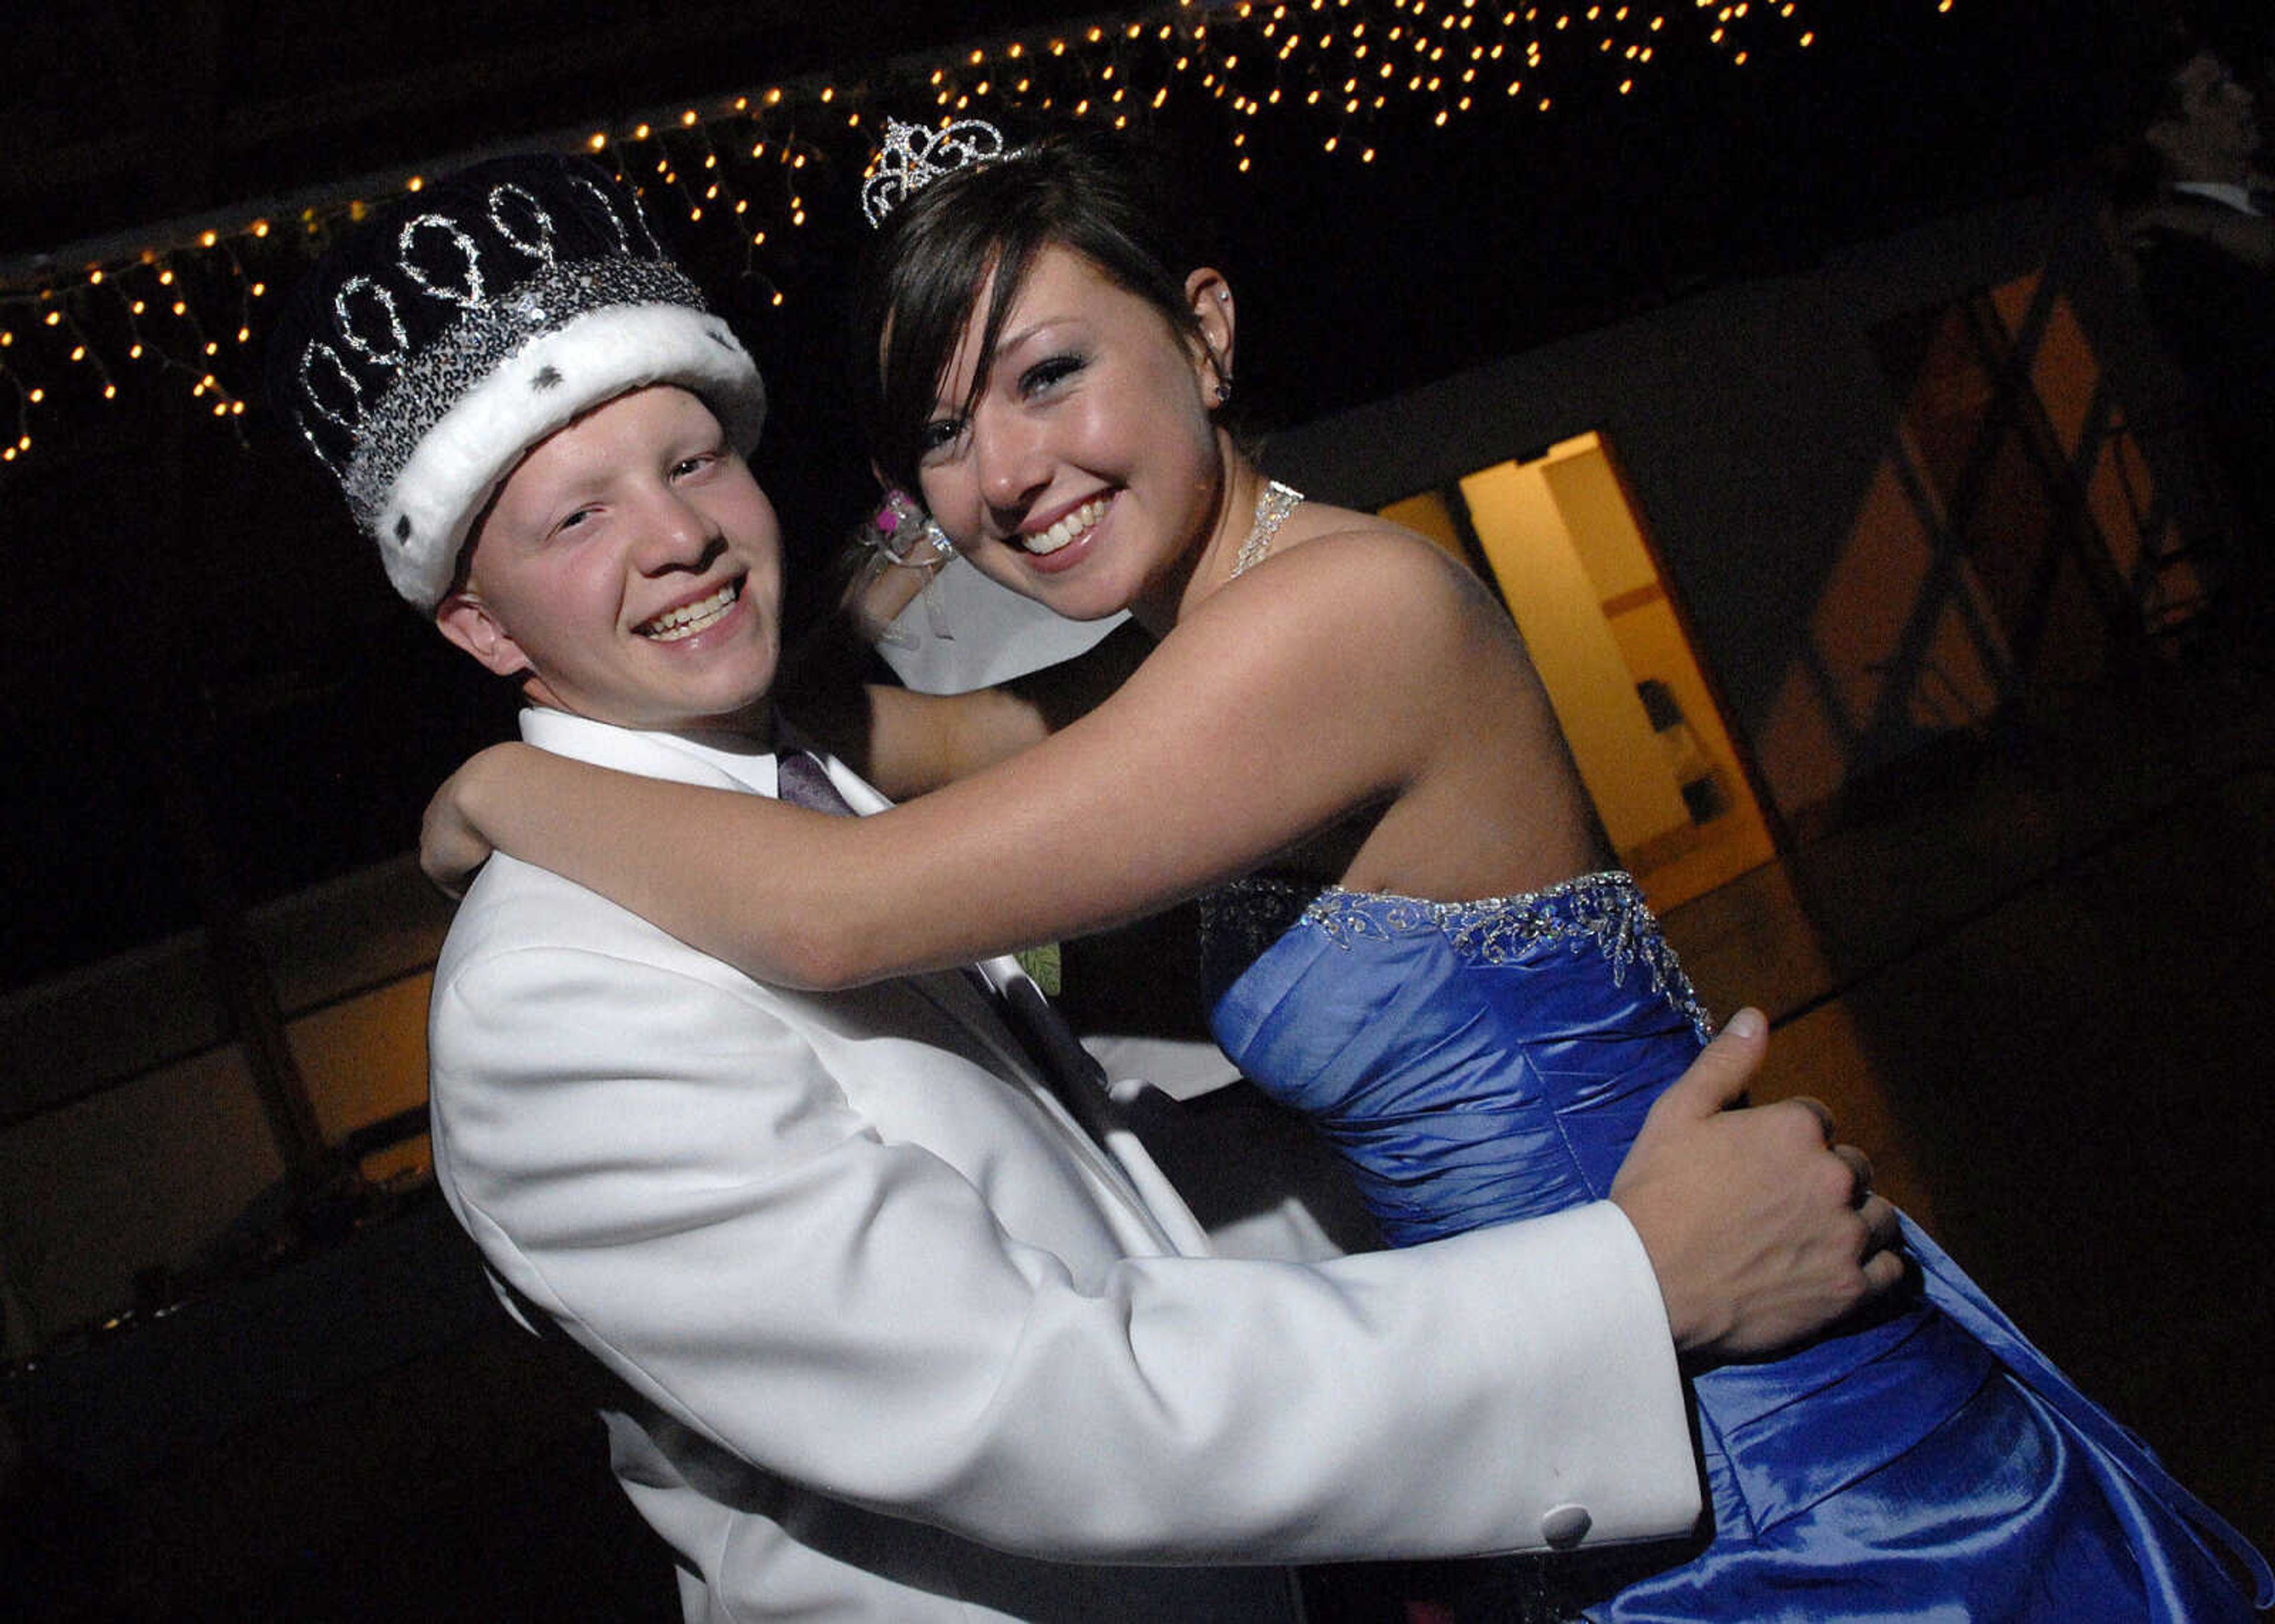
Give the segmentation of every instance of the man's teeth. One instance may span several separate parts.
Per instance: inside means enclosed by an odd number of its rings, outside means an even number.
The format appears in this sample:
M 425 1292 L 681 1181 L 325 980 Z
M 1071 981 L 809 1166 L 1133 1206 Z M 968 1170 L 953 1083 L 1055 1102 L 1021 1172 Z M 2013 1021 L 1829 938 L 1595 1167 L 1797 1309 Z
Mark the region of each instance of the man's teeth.
M 1020 538 L 1024 548 L 1031 554 L 1047 555 L 1062 548 L 1099 522 L 1103 517 L 1108 505 L 1107 498 L 1097 498 L 1065 516 L 1044 532 Z
M 639 634 L 657 641 L 678 641 L 702 631 L 721 619 L 736 602 L 739 583 L 730 582 L 707 598 L 656 616 L 637 629 Z

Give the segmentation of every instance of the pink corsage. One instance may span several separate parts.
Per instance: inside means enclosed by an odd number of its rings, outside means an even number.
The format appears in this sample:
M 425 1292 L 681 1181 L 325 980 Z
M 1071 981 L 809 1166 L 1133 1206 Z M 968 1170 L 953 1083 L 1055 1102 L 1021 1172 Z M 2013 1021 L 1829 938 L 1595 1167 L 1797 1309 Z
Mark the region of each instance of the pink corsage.
M 863 593 L 895 566 L 926 570 L 921 593 L 930 633 L 937 639 L 952 640 L 953 633 L 949 627 L 934 585 L 939 569 L 957 555 L 953 542 L 918 502 L 896 487 L 888 487 L 879 507 L 857 529 L 856 539 L 871 555 L 858 584 Z M 890 623 L 871 621 L 873 640 L 896 647 L 915 646 L 916 639 Z
M 898 487 L 888 487 L 879 507 L 863 525 L 860 539 L 888 563 L 914 568 L 936 568 L 955 556 L 955 545 L 919 504 Z

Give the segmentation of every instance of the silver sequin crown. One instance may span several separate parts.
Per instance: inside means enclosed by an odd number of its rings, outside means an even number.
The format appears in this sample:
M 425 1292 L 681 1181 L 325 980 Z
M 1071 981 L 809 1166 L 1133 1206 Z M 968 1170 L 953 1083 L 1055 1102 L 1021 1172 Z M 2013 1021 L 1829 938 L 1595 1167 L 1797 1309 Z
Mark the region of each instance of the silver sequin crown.
M 631 194 L 565 166 L 551 186 L 550 209 L 523 177 L 487 186 L 474 206 L 422 209 L 382 236 L 381 252 L 332 288 L 312 335 L 292 365 L 294 415 L 308 447 L 344 484 L 361 518 L 419 439 L 465 386 L 540 329 L 560 325 L 586 309 L 646 296 L 702 307 L 701 295 L 662 253 Z M 556 215 L 572 195 L 578 217 L 572 233 Z
M 763 417 L 763 387 L 746 351 L 651 233 L 632 191 L 586 160 L 540 154 L 495 160 L 427 187 L 337 245 L 296 296 L 271 337 L 271 395 L 319 459 L 339 481 L 359 525 L 379 542 L 390 580 L 412 601 L 430 606 L 446 585 L 470 520 L 525 449 L 581 412 L 648 381 L 679 382 L 702 395 L 743 449 L 754 442 Z

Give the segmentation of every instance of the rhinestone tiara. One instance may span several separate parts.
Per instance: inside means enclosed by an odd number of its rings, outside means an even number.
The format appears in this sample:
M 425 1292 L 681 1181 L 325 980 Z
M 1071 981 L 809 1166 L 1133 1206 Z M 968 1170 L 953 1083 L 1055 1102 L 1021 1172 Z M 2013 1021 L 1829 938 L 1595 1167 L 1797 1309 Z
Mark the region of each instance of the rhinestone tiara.
M 865 178 L 861 196 L 864 216 L 872 228 L 879 227 L 896 208 L 939 178 L 966 167 L 1017 157 L 1026 148 L 1007 147 L 1005 135 L 994 125 L 979 119 L 955 120 L 935 131 L 888 118 L 883 147 Z

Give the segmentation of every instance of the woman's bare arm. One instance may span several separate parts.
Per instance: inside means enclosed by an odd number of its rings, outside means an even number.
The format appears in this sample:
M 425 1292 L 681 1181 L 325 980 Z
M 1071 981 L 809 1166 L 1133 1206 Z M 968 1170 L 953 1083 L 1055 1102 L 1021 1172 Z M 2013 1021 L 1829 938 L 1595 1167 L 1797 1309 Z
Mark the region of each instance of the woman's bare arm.
M 1153 649 L 1152 640 L 1133 623 L 1127 623 L 1075 658 L 988 689 L 956 695 L 929 695 L 883 684 L 866 685 L 866 747 L 858 752 L 839 747 L 835 739 L 825 741 L 881 791 L 899 801 L 929 792 L 1032 746 L 1097 706 L 1119 689 Z
M 1102 928 L 1160 909 L 1251 867 L 1359 806 L 1395 797 L 1427 768 L 1462 706 L 1446 687 L 1472 681 L 1474 595 L 1417 551 L 1427 544 L 1373 532 L 1292 550 L 1202 605 L 1108 700 L 1017 755 L 889 812 L 862 820 L 830 819 L 765 799 L 616 774 L 516 745 L 484 752 L 449 788 L 460 814 L 502 850 L 578 880 L 760 979 L 807 987 L 851 985 Z

